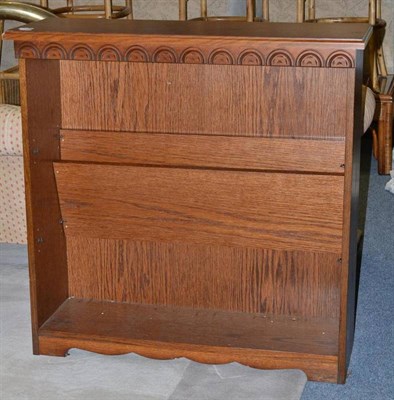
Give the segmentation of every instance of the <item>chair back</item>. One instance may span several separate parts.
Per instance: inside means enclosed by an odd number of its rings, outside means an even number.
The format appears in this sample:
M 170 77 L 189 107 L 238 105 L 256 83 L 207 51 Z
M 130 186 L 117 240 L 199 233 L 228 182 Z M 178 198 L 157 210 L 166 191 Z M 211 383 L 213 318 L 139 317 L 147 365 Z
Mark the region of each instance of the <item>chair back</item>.
M 297 22 L 305 22 L 305 20 L 312 20 L 316 19 L 316 0 L 297 0 Z M 376 25 L 376 20 L 381 18 L 381 0 L 368 0 L 368 21 L 370 25 Z M 334 22 L 339 22 L 337 21 L 331 21 Z
M 241 16 L 215 16 L 209 15 L 209 0 L 200 0 L 200 17 L 192 19 L 194 20 L 207 21 L 220 21 L 224 20 L 237 21 L 248 21 L 246 22 L 263 21 L 261 20 L 268 21 L 269 19 L 269 0 L 262 0 L 262 12 L 263 10 L 262 18 L 256 18 L 256 0 L 246 0 L 246 6 L 245 15 Z M 179 20 L 188 20 L 188 0 L 179 0 Z
M 65 5 L 51 10 L 54 14 L 69 18 L 94 18 L 117 19 L 124 18 L 133 19 L 133 9 L 132 0 L 125 0 L 125 5 L 113 5 L 111 0 L 102 0 L 92 4 L 80 4 L 75 0 L 66 0 Z M 46 8 L 50 8 L 49 0 L 40 0 L 40 5 Z
M 387 77 L 388 73 L 385 61 L 383 49 L 383 41 L 385 34 L 386 22 L 381 19 L 381 0 L 368 0 L 368 15 L 364 17 L 340 17 L 316 18 L 316 6 L 318 3 L 314 0 L 297 0 L 297 22 L 334 23 L 369 23 L 373 28 L 373 36 L 366 51 L 365 60 L 366 58 L 365 67 L 371 82 L 367 82 L 375 91 L 379 92 L 380 88 L 379 81 L 379 77 Z M 308 10 L 307 20 L 305 16 L 305 9 L 306 5 Z

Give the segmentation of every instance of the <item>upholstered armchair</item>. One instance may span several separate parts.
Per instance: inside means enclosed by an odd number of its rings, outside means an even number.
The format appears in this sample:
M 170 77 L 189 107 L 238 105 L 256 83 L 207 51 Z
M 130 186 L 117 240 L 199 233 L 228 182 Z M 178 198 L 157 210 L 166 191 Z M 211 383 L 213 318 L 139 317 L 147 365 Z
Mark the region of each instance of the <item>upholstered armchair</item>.
M 24 190 L 22 136 L 21 115 L 19 106 L 4 104 L 0 104 L 0 206 L 0 242 L 17 243 L 26 243 L 26 231 Z

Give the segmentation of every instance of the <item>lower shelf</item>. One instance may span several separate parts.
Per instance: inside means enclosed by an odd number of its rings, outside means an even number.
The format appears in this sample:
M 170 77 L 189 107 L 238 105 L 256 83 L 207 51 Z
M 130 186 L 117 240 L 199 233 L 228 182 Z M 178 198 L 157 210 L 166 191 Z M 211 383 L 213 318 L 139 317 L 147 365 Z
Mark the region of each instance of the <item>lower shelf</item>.
M 39 353 L 50 355 L 65 355 L 70 348 L 77 348 L 105 354 L 120 354 L 134 352 L 151 358 L 168 359 L 179 357 L 186 357 L 199 362 L 220 364 L 235 361 L 252 367 L 276 369 L 297 368 L 304 370 L 309 379 L 335 382 L 337 378 L 338 325 L 334 319 L 294 319 L 286 317 L 274 317 L 244 313 L 135 304 L 107 302 L 71 298 L 66 300 L 39 330 Z

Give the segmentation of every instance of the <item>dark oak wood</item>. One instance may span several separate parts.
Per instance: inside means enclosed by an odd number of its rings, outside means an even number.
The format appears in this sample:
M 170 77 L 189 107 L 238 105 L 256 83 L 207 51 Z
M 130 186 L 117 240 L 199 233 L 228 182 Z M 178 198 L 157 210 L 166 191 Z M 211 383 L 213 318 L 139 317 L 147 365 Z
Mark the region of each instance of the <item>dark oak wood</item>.
M 163 342 L 188 343 L 196 345 L 227 347 L 275 350 L 336 356 L 337 352 L 337 344 L 332 334 L 338 327 L 336 319 L 302 319 L 247 313 L 226 312 L 217 310 L 195 309 L 190 309 L 183 307 L 166 307 L 155 305 L 116 303 L 70 298 L 53 315 L 40 329 L 40 333 L 46 332 L 51 333 L 59 332 L 66 336 L 70 336 L 74 333 L 83 338 L 106 336 L 127 340 L 131 338 L 138 340 L 157 340 Z
M 120 21 L 108 20 L 101 21 L 93 20 L 65 20 L 60 23 L 56 20 L 45 19 L 47 20 L 29 24 L 29 28 L 34 28 L 28 32 L 14 29 L 7 32 L 5 38 L 24 42 L 29 37 L 35 40 L 52 41 L 58 36 L 63 40 L 75 36 L 81 37 L 85 40 L 100 41 L 107 35 L 121 40 L 127 38 L 132 39 L 136 36 L 143 37 L 161 37 L 165 36 L 174 37 L 184 36 L 188 38 L 201 37 L 217 37 L 225 40 L 229 38 L 246 39 L 250 40 L 254 38 L 263 39 L 270 42 L 278 40 L 297 42 L 304 42 L 304 41 L 329 43 L 333 42 L 341 46 L 350 44 L 364 49 L 364 43 L 369 37 L 371 33 L 366 24 L 358 23 L 351 24 L 325 25 L 318 26 L 314 24 L 304 25 L 284 23 L 269 24 L 258 24 L 252 25 L 234 21 L 226 23 L 208 24 L 204 22 L 196 21 L 192 23 L 180 21 L 144 21 L 138 20 L 132 21 L 118 20 Z
M 346 144 L 345 162 L 347 166 L 345 170 L 345 193 L 343 205 L 344 219 L 342 259 L 343 265 L 341 280 L 341 300 L 340 317 L 338 382 L 345 382 L 351 352 L 353 343 L 355 323 L 356 291 L 356 274 L 357 260 L 358 226 L 359 210 L 358 205 L 359 195 L 360 161 L 361 132 L 363 127 L 362 84 L 363 70 L 362 72 L 363 60 L 363 52 L 358 51 L 357 56 L 358 60 L 357 67 L 354 71 L 354 78 L 349 89 L 354 93 L 353 97 L 355 118 L 352 120 L 348 119 L 349 128 L 349 132 L 354 132 L 347 137 Z
M 70 163 L 54 163 L 60 205 L 67 235 L 103 238 L 210 244 L 290 250 L 297 249 L 309 251 L 340 252 L 342 248 L 342 234 L 343 214 L 341 201 L 343 197 L 343 176 L 267 173 L 171 168 L 159 168 Z
M 52 162 L 60 158 L 59 129 L 61 123 L 60 98 L 59 61 L 42 61 L 22 60 L 20 64 L 23 134 L 28 240 L 32 314 L 33 340 L 33 351 L 38 354 L 38 329 L 68 296 L 68 286 L 66 252 L 65 241 Z
M 69 268 L 69 295 L 79 298 L 146 304 L 155 304 L 267 314 L 294 317 L 311 317 L 334 318 L 339 316 L 341 262 L 339 262 L 340 254 L 303 252 L 299 251 L 282 251 L 248 248 L 178 243 L 140 242 L 129 240 L 99 239 L 69 235 L 67 239 L 67 256 Z
M 261 368 L 303 368 L 311 379 L 335 380 L 337 353 L 337 343 L 333 339 L 338 328 L 336 319 L 302 319 L 255 314 L 251 314 L 160 306 L 93 301 L 72 298 L 65 302 L 40 330 L 40 347 L 43 354 L 64 355 L 69 348 L 76 346 L 106 354 L 120 354 L 132 351 L 145 356 L 165 359 L 185 356 L 196 361 L 208 363 L 227 363 L 235 358 L 246 365 Z M 311 363 L 305 361 L 311 359 Z
M 344 174 L 344 154 L 345 148 L 342 140 L 331 141 L 292 139 L 264 138 L 230 137 L 207 135 L 184 135 L 94 131 L 70 130 L 61 130 L 61 159 L 65 161 L 85 161 L 103 163 L 152 165 L 215 168 L 260 171 L 285 171 L 339 174 Z
M 132 351 L 161 359 L 185 356 L 201 362 L 222 363 L 233 361 L 260 368 L 302 368 L 310 379 L 344 383 L 354 332 L 355 278 L 359 165 L 359 144 L 362 128 L 361 87 L 363 52 L 372 30 L 366 25 L 197 23 L 136 21 L 135 22 L 47 21 L 31 25 L 32 31 L 11 30 L 5 37 L 15 39 L 16 53 L 21 58 L 24 135 L 34 353 L 63 356 L 71 346 L 113 355 Z
M 93 352 L 111 355 L 128 353 L 132 352 L 148 357 L 163 360 L 184 357 L 201 363 L 214 364 L 224 364 L 232 362 L 235 358 L 239 363 L 256 368 L 267 369 L 302 369 L 307 375 L 308 379 L 335 383 L 337 374 L 337 356 L 328 356 L 305 353 L 282 352 L 265 350 L 243 349 L 220 347 L 185 344 L 163 343 L 152 341 L 136 341 L 132 339 L 122 342 L 113 337 L 112 341 L 107 341 L 104 337 L 100 339 L 80 339 L 75 335 L 69 338 L 60 337 L 56 335 L 47 335 L 43 332 L 40 336 L 40 347 L 42 354 L 54 356 L 65 356 L 70 348 L 81 348 Z

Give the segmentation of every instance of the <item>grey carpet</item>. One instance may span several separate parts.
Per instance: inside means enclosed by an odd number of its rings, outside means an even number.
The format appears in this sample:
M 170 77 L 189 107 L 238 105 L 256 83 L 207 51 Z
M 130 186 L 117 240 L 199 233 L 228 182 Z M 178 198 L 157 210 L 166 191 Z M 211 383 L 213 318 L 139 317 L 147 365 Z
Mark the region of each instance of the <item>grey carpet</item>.
M 26 253 L 26 246 L 0 244 L 0 355 L 1 359 L 0 370 L 1 398 L 7 400 L 132 400 L 300 400 L 306 381 L 305 373 L 297 370 L 271 371 L 256 370 L 235 363 L 224 365 L 208 365 L 200 364 L 184 359 L 165 361 L 152 360 L 133 354 L 118 356 L 105 356 L 74 349 L 70 351 L 70 356 L 63 358 L 32 355 L 29 311 L 28 277 Z

